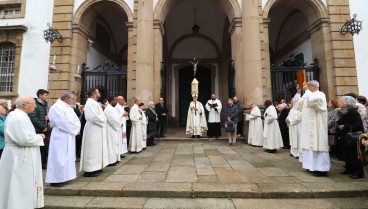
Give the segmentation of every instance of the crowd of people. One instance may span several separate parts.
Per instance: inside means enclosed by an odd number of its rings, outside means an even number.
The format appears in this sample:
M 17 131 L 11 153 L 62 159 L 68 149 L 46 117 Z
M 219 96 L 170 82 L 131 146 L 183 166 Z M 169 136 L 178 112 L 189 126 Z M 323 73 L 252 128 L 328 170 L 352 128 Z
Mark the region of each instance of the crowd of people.
M 85 105 L 76 104 L 77 94 L 72 91 L 64 91 L 50 108 L 48 104 L 49 91 L 41 89 L 37 91 L 37 98 L 22 95 L 15 100 L 15 107 L 9 110 L 6 100 L 0 100 L 0 177 L 0 208 L 21 208 L 25 205 L 32 205 L 36 208 L 43 207 L 43 189 L 42 169 L 46 169 L 45 182 L 54 187 L 63 187 L 65 183 L 76 178 L 76 161 L 80 161 L 80 169 L 84 177 L 98 177 L 105 166 L 116 166 L 127 153 L 140 153 L 148 146 L 155 146 L 154 137 L 164 137 L 168 110 L 162 97 L 157 105 L 151 100 L 146 108 L 139 97 L 135 98 L 134 105 L 129 109 L 123 96 L 111 97 L 99 103 L 101 96 L 98 88 L 93 88 L 88 91 L 88 98 Z M 364 177 L 367 163 L 368 132 L 367 98 L 351 93 L 343 96 L 338 100 L 331 100 L 327 102 L 325 94 L 319 90 L 319 83 L 313 80 L 301 87 L 297 86 L 297 92 L 288 105 L 284 99 L 277 104 L 268 99 L 264 103 L 264 113 L 253 102 L 249 102 L 249 113 L 243 113 L 243 105 L 237 97 L 229 98 L 224 111 L 225 124 L 232 124 L 233 130 L 228 130 L 229 146 L 235 146 L 237 137 L 242 134 L 244 120 L 249 121 L 248 144 L 257 147 L 263 147 L 267 153 L 276 153 L 278 149 L 290 149 L 290 156 L 299 160 L 303 168 L 317 177 L 326 176 L 331 167 L 330 155 L 346 163 L 341 173 L 355 179 Z M 189 104 L 186 132 L 194 138 L 200 138 L 206 131 L 209 138 L 221 136 L 221 118 L 222 104 L 213 93 L 205 106 L 198 102 L 198 95 L 193 95 L 193 101 Z M 23 201 L 17 201 L 18 194 L 22 194 Z M 204 112 L 208 110 L 208 122 Z

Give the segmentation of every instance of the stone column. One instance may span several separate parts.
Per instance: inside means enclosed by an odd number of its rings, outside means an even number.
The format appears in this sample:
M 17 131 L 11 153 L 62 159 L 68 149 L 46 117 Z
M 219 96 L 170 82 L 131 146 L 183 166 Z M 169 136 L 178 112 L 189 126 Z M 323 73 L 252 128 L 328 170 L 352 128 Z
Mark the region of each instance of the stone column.
M 248 100 L 249 102 L 252 101 L 259 105 L 263 104 L 263 93 L 261 57 L 260 29 L 259 13 L 259 9 L 258 0 L 242 0 L 242 37 L 243 71 L 243 76 L 242 74 L 243 82 L 244 95 Z
M 241 46 L 242 36 L 241 19 L 235 18 L 232 22 L 230 26 L 231 42 L 232 56 L 233 62 L 234 60 L 235 76 L 234 82 L 235 86 L 235 93 L 238 98 L 242 100 L 244 97 L 244 90 L 243 85 L 244 87 L 243 80 L 244 80 L 243 75 L 242 64 L 243 66 L 242 57 L 242 44 Z M 228 94 L 226 91 L 226 96 L 225 100 L 227 101 Z M 227 66 L 226 70 L 228 70 L 228 66 Z
M 153 8 L 153 0 L 138 0 L 137 29 L 137 46 L 136 69 L 136 96 L 141 98 L 142 102 L 146 103 L 151 100 L 153 100 L 153 93 L 154 87 L 153 82 L 154 78 L 153 67 Z
M 161 83 L 161 64 L 163 57 L 163 47 L 162 37 L 164 34 L 163 26 L 161 22 L 162 21 L 155 21 L 154 23 L 154 27 L 153 31 L 154 35 L 153 50 L 154 51 L 153 56 L 153 66 L 154 70 L 153 75 L 154 73 L 153 82 L 154 87 L 153 90 L 153 97 L 154 101 L 158 102 L 160 97 Z

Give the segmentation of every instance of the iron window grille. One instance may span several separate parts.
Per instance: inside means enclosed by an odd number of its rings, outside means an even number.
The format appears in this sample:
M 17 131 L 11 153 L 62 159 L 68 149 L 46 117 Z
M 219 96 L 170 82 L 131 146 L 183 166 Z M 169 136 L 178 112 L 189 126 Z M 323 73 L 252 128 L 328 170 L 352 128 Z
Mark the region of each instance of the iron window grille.
M 15 61 L 15 45 L 10 43 L 6 44 L 0 45 L 0 92 L 12 92 L 13 88 L 14 69 Z

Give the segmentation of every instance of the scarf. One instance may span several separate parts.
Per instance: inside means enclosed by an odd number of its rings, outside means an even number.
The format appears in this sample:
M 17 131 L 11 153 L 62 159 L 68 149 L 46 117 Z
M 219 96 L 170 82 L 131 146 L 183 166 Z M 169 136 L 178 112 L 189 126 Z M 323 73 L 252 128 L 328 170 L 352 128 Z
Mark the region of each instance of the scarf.
M 157 114 L 155 110 L 156 109 L 154 109 L 150 107 L 149 108 L 157 117 Z

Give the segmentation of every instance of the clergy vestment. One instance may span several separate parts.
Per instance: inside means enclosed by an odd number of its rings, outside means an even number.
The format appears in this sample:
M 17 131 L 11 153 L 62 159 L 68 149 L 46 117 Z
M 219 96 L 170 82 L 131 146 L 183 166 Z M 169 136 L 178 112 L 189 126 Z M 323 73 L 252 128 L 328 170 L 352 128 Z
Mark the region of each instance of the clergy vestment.
M 40 150 L 39 147 L 44 145 L 42 137 L 36 134 L 35 129 L 27 113 L 19 109 L 16 109 L 8 115 L 5 124 L 5 147 L 0 162 L 0 208 L 5 209 L 38 208 L 44 207 L 44 191 L 42 173 Z
M 62 183 L 76 178 L 75 155 L 75 136 L 79 133 L 81 125 L 80 121 L 78 117 L 74 111 L 73 107 L 63 101 L 59 99 L 54 105 L 50 107 L 49 116 L 50 124 L 53 129 L 51 133 L 50 143 L 49 148 L 48 163 L 46 175 L 46 183 Z
M 222 106 L 220 100 L 216 99 L 215 100 L 209 99 L 205 106 L 205 107 L 208 112 L 209 112 L 208 121 L 208 131 L 207 135 L 210 137 L 216 137 L 221 136 L 220 114 L 221 112 Z
M 188 111 L 187 121 L 186 130 L 186 134 L 190 135 L 201 136 L 203 132 L 207 131 L 207 124 L 204 109 L 202 104 L 198 101 L 196 102 L 192 101 L 190 104 Z M 197 110 L 194 109 L 198 108 L 197 109 Z
M 137 104 L 133 104 L 135 105 L 130 109 L 130 113 L 129 115 L 132 122 L 131 135 L 130 133 L 129 151 L 132 152 L 138 152 L 142 151 L 143 146 L 142 125 L 142 115 L 139 111 L 140 109 L 138 105 Z
M 327 115 L 327 108 L 326 97 L 324 93 L 319 91 L 311 92 L 310 90 L 306 90 L 302 98 L 304 99 L 304 103 L 302 111 L 301 133 L 300 137 L 301 141 L 301 147 L 303 150 L 303 162 L 302 167 L 311 171 L 315 171 L 326 172 L 330 170 L 330 162 L 329 153 L 328 138 Z
M 147 127 L 148 121 L 146 116 L 143 110 L 142 111 L 142 121 L 141 119 L 142 125 L 141 124 L 142 130 L 142 148 L 146 148 L 147 146 Z
M 128 152 L 127 143 L 127 123 L 128 117 L 123 115 L 125 112 L 124 108 L 127 107 L 119 104 L 118 103 L 115 107 L 118 113 L 119 117 L 122 122 L 122 126 L 119 131 L 119 137 L 120 151 L 120 155 Z
M 263 146 L 264 142 L 263 135 L 263 126 L 261 116 L 261 112 L 260 110 L 256 105 L 251 111 L 249 115 L 246 116 L 249 117 L 249 125 L 248 140 L 248 144 L 249 144 L 256 146 Z
M 270 150 L 278 149 L 284 146 L 283 143 L 281 134 L 277 120 L 277 115 L 276 108 L 272 105 L 265 110 L 264 117 L 265 118 L 264 123 L 264 130 L 263 135 L 264 139 L 264 143 L 263 147 Z
M 120 155 L 120 142 L 119 144 L 120 136 L 120 130 L 122 125 L 122 121 L 116 109 L 110 104 L 108 104 L 105 109 L 104 111 L 105 115 L 107 118 L 107 124 L 106 128 L 107 128 L 106 132 L 107 136 L 108 156 L 108 163 L 111 164 L 121 160 Z
M 287 118 L 287 119 L 289 126 L 290 149 L 290 153 L 295 157 L 299 157 L 299 154 L 301 150 L 300 143 L 300 128 L 301 124 L 302 116 L 301 112 L 304 101 L 303 99 L 299 99 L 296 103 L 294 99 L 294 104 L 292 109 L 291 109 Z
M 108 153 L 106 133 L 106 125 L 107 119 L 99 103 L 93 99 L 89 98 L 86 103 L 84 110 L 85 117 L 87 122 L 84 129 L 82 145 L 82 149 L 80 163 L 80 170 L 87 172 L 93 172 L 102 169 L 108 165 Z

